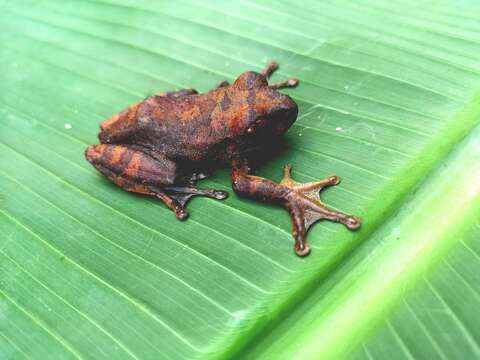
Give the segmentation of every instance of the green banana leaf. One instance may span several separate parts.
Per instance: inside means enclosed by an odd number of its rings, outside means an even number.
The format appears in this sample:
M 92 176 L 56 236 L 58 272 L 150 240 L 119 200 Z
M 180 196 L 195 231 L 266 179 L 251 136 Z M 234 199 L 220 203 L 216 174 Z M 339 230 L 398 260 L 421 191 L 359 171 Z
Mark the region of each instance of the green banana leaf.
M 263 358 L 268 359 L 471 359 L 480 357 L 480 24 L 480 3 L 472 0 L 386 1 L 377 0 L 279 1 L 245 0 L 232 1 L 62 0 L 0 1 L 0 359 L 66 359 L 70 358 L 125 359 Z M 97 141 L 98 123 L 128 106 L 154 93 L 192 87 L 205 92 L 222 80 L 232 81 L 245 70 L 260 70 L 272 58 L 281 64 L 273 79 L 300 78 L 300 86 L 285 91 L 299 104 L 300 117 L 287 134 L 283 151 L 256 171 L 259 175 L 278 180 L 284 163 L 292 163 L 295 180 L 306 182 L 336 174 L 343 178 L 342 184 L 324 191 L 323 200 L 331 207 L 363 217 L 363 227 L 354 233 L 337 224 L 322 222 L 311 228 L 308 237 L 313 250 L 307 259 L 294 256 L 289 215 L 279 208 L 240 198 L 233 194 L 224 202 L 199 197 L 189 203 L 190 218 L 182 223 L 159 201 L 126 193 L 101 176 L 84 158 L 85 147 Z M 230 190 L 229 173 L 227 168 L 214 173 L 202 186 Z

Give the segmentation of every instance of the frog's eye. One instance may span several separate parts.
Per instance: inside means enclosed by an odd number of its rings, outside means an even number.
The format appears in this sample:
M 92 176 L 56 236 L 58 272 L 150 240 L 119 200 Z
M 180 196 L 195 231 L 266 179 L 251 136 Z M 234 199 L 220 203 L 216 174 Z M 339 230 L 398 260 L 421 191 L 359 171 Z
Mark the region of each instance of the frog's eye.
M 251 126 L 247 128 L 246 132 L 251 135 L 252 134 L 253 134 L 260 128 L 264 127 L 264 126 L 267 122 L 265 118 L 261 117 L 263 118 L 258 118 Z

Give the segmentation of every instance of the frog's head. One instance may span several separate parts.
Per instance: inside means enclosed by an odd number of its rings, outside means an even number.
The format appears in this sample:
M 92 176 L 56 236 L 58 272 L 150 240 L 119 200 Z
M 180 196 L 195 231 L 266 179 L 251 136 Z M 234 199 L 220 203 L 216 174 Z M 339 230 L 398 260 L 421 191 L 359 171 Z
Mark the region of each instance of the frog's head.
M 285 94 L 280 93 L 277 89 L 283 87 L 291 87 L 295 86 L 297 82 L 293 79 L 277 84 L 269 84 L 265 75 L 252 71 L 241 74 L 232 85 L 244 98 L 242 102 L 246 103 L 248 110 L 242 120 L 241 128 L 245 136 L 252 138 L 266 139 L 281 136 L 290 128 L 297 118 L 298 111 L 298 107 L 291 97 Z

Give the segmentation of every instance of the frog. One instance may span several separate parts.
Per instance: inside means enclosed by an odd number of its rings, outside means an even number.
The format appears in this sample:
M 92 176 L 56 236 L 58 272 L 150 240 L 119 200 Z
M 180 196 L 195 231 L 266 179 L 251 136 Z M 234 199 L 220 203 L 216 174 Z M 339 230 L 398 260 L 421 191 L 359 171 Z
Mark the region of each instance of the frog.
M 253 174 L 249 164 L 253 158 L 284 135 L 297 119 L 298 107 L 295 101 L 288 95 L 278 90 L 285 88 L 295 88 L 300 80 L 293 78 L 278 82 L 270 82 L 269 78 L 280 65 L 272 60 L 261 72 L 247 71 L 238 76 L 232 84 L 224 80 L 209 92 L 200 93 L 191 88 L 183 89 L 150 96 L 101 122 L 99 136 L 100 144 L 90 145 L 85 152 L 86 159 L 102 174 L 125 191 L 157 198 L 173 211 L 179 220 L 185 220 L 189 215 L 186 209 L 187 202 L 194 196 L 202 196 L 220 200 L 227 198 L 228 192 L 222 190 L 198 188 L 197 182 L 207 177 L 206 170 L 229 166 L 231 170 L 231 182 L 233 190 L 238 196 L 279 205 L 287 210 L 291 218 L 295 253 L 301 257 L 307 256 L 312 250 L 305 237 L 311 226 L 319 220 L 327 220 L 344 224 L 348 229 L 355 230 L 361 226 L 360 218 L 328 208 L 320 199 L 320 190 L 340 184 L 340 177 L 335 175 L 318 181 L 299 183 L 292 178 L 290 165 L 285 165 L 282 181 L 276 182 Z

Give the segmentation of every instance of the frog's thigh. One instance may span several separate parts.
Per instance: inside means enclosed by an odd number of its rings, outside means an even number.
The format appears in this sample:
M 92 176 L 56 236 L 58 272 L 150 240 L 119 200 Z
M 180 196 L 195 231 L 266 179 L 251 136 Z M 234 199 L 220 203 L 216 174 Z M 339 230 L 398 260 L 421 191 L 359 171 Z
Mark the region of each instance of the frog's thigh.
M 161 188 L 173 184 L 176 176 L 176 164 L 165 158 L 158 156 L 154 158 L 141 151 L 125 145 L 98 144 L 89 146 L 85 153 L 86 158 L 93 166 L 117 185 L 125 190 L 139 193 L 150 194 L 152 188 Z

